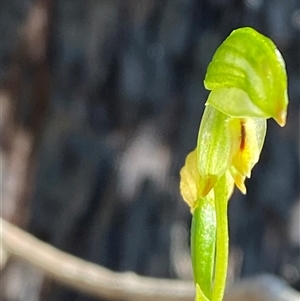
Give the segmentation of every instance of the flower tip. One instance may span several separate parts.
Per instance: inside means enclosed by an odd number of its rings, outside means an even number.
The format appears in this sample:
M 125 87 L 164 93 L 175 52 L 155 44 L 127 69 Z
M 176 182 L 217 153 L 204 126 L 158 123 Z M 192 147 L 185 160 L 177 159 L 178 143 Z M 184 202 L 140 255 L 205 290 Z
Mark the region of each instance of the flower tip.
M 247 192 L 247 190 L 244 181 L 245 183 L 245 176 L 241 175 L 233 166 L 230 169 L 230 173 L 237 187 L 241 192 L 241 193 L 245 195 Z
M 284 127 L 286 123 L 286 120 L 287 114 L 286 110 L 281 110 L 274 116 L 274 120 L 282 127 Z
M 237 186 L 239 190 L 240 190 L 242 194 L 246 195 L 247 191 L 246 187 L 243 182 L 242 184 L 238 185 Z

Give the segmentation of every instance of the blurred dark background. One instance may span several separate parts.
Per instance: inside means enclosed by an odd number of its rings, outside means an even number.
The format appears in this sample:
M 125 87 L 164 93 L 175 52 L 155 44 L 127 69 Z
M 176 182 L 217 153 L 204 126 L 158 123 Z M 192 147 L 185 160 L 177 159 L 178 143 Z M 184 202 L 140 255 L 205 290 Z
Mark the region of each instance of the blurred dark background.
M 231 247 L 229 281 L 267 272 L 278 275 L 300 290 L 299 183 L 300 24 L 300 2 L 295 0 L 106 0 L 3 0 L 1 4 L 1 129 L 1 146 L 3 169 L 2 194 L 2 216 L 43 240 L 63 250 L 116 271 L 133 271 L 141 275 L 171 278 L 192 279 L 189 258 L 189 237 L 190 213 L 179 193 L 179 171 L 188 152 L 195 147 L 199 123 L 208 92 L 204 90 L 203 81 L 207 66 L 218 46 L 233 29 L 244 26 L 250 26 L 273 39 L 285 58 L 289 79 L 289 94 L 290 102 L 287 126 L 282 129 L 269 120 L 267 137 L 259 164 L 254 169 L 252 178 L 247 181 L 248 193 L 245 197 L 236 191 L 229 204 Z M 95 300 L 42 278 L 20 262 L 10 262 L 5 268 L 2 278 L 5 284 L 3 301 L 63 301 L 73 300 L 80 301 Z

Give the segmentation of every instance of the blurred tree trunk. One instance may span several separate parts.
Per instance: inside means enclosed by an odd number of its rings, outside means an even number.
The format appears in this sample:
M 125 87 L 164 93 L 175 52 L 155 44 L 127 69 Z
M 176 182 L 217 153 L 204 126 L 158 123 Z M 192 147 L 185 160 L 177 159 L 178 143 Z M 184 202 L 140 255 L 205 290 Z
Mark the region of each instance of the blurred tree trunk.
M 49 101 L 50 78 L 49 61 L 48 63 L 49 40 L 52 0 L 34 0 L 28 12 L 27 17 L 16 38 L 19 44 L 15 53 L 5 81 L 2 83 L 0 95 L 3 110 L 2 133 L 2 149 L 4 161 L 4 172 L 2 202 L 3 206 L 2 216 L 13 223 L 22 227 L 26 226 L 30 212 L 30 206 L 29 202 L 33 184 L 37 150 L 40 142 L 41 135 L 45 121 L 46 113 Z

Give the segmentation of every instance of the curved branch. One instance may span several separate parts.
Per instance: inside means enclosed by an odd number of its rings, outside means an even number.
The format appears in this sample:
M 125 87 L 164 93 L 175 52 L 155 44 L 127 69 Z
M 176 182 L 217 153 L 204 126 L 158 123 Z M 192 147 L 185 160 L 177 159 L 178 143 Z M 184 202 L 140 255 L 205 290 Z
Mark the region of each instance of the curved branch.
M 43 270 L 50 277 L 75 289 L 88 294 L 99 297 L 106 298 L 110 300 L 122 300 L 131 301 L 135 300 L 154 301 L 162 300 L 167 301 L 193 301 L 194 291 L 193 283 L 185 281 L 161 279 L 139 276 L 131 272 L 121 273 L 114 272 L 95 264 L 86 261 L 61 251 L 25 232 L 0 218 L 0 224 L 2 224 L 0 235 L 3 249 L 10 254 L 20 258 Z
M 56 281 L 62 283 L 79 291 L 97 297 L 106 298 L 109 300 L 115 300 L 134 301 L 138 300 L 149 301 L 192 301 L 194 296 L 194 287 L 192 283 L 186 281 L 161 279 L 139 276 L 131 272 L 121 273 L 114 272 L 95 264 L 86 261 L 61 251 L 39 240 L 33 236 L 0 218 L 1 261 L 3 262 L 6 253 L 24 260 L 41 269 L 46 275 L 51 277 Z M 291 288 L 282 281 L 273 276 L 267 275 L 263 275 L 237 283 L 226 292 L 224 301 L 300 301 L 300 294 Z

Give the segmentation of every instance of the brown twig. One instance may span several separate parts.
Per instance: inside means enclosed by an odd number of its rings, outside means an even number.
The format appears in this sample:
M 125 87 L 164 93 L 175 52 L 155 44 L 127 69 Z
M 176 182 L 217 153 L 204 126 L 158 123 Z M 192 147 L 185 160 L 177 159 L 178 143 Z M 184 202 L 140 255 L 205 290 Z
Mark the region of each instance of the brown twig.
M 0 218 L 0 231 L 1 245 L 4 251 L 11 255 L 18 257 L 41 269 L 46 275 L 51 277 L 56 281 L 64 284 L 77 290 L 97 297 L 106 298 L 110 300 L 139 301 L 192 301 L 194 294 L 194 288 L 191 282 L 176 280 L 159 279 L 139 276 L 133 273 L 116 273 L 92 263 L 83 260 L 59 250 L 39 240 L 31 235 Z M 224 301 L 300 301 L 300 294 L 292 289 L 286 284 L 274 276 L 266 275 L 243 281 L 235 285 L 227 291 L 225 296 Z
M 23 259 L 41 269 L 48 275 L 57 281 L 63 283 L 80 291 L 96 296 L 113 300 L 132 300 L 156 301 L 160 300 L 169 301 L 189 301 L 193 300 L 194 290 L 192 283 L 178 280 L 159 279 L 139 276 L 133 273 L 116 273 L 92 263 L 83 260 L 63 252 L 39 240 L 33 236 L 5 221 L 1 219 L 1 237 L 3 248 L 10 254 Z

